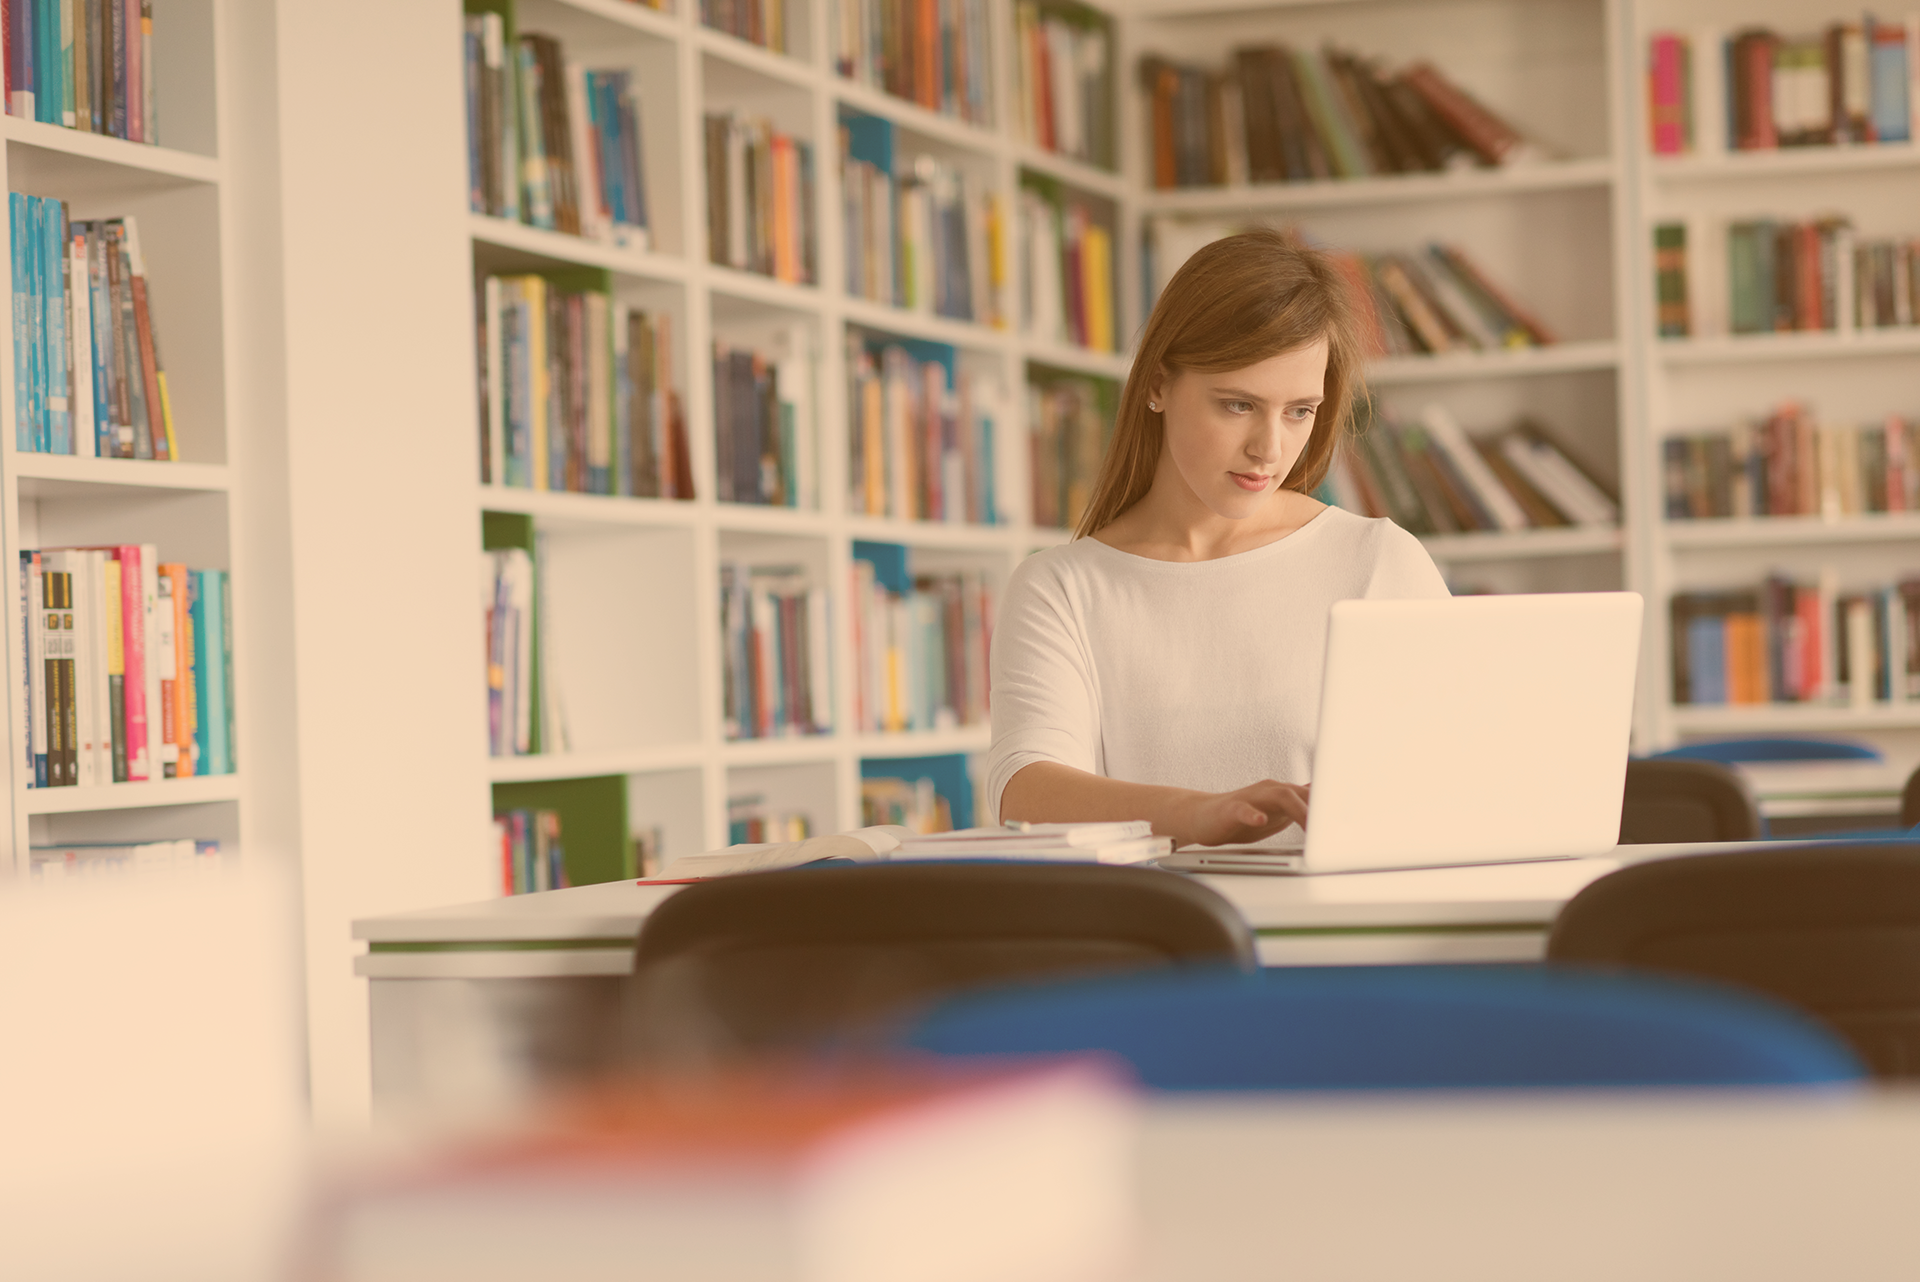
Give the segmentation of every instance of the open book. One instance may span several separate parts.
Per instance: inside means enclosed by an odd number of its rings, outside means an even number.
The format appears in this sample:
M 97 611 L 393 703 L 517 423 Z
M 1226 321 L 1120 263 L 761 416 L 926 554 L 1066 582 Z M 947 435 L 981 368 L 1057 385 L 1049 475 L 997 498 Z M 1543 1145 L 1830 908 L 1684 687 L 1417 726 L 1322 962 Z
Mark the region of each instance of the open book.
M 744 844 L 673 860 L 664 871 L 673 879 L 700 878 L 794 867 L 830 859 L 864 863 L 912 860 L 1004 859 L 1047 859 L 1126 864 L 1143 862 L 1171 853 L 1171 839 L 1152 836 L 1148 821 L 1073 824 L 1017 824 L 1005 827 L 975 828 L 935 834 L 919 834 L 899 825 L 875 826 L 797 842 Z

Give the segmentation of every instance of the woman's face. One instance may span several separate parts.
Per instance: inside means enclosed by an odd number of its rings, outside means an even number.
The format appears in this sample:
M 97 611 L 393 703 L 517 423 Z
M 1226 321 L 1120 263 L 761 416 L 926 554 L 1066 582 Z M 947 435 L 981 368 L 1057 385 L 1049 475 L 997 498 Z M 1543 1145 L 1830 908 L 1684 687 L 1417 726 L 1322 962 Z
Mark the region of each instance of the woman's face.
M 1167 460 L 1199 501 L 1220 517 L 1237 520 L 1252 516 L 1278 490 L 1309 441 L 1323 396 L 1328 347 L 1324 338 L 1308 346 L 1285 352 L 1243 369 L 1213 373 L 1187 371 L 1160 382 L 1152 391 L 1164 419 L 1163 473 Z

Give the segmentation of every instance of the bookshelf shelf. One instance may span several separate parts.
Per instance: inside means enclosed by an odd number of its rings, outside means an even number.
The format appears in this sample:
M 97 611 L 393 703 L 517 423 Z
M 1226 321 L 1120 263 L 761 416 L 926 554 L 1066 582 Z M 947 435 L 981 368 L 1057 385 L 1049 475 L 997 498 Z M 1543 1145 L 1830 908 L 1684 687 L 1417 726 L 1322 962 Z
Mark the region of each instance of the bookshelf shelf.
M 1912 540 L 1920 541 L 1920 514 L 1871 514 L 1830 520 L 1820 517 L 1776 517 L 1665 522 L 1664 531 L 1669 545 L 1676 549 L 1698 549 L 1760 547 L 1786 547 L 1809 544 L 1869 543 Z
M 618 273 L 643 279 L 682 282 L 688 275 L 686 261 L 673 255 L 619 246 L 601 241 L 538 228 L 483 214 L 469 214 L 470 233 L 475 243 L 534 257 L 548 262 L 601 267 Z
M 925 339 L 971 350 L 997 352 L 1004 351 L 1009 341 L 1007 332 L 985 325 L 949 318 L 932 313 L 893 307 L 861 298 L 843 297 L 839 304 L 847 322 L 860 328 L 898 337 Z
M 1368 382 L 1380 385 L 1394 385 L 1612 370 L 1619 365 L 1620 347 L 1611 341 L 1576 341 L 1542 347 L 1490 352 L 1469 352 L 1388 357 L 1374 362 L 1367 370 Z
M 0 117 L 0 137 L 13 146 L 23 146 L 75 160 L 112 167 L 149 179 L 172 180 L 168 185 L 187 183 L 218 184 L 224 169 L 218 157 L 145 144 L 45 123 L 30 121 L 9 115 Z
M 1655 181 L 1675 183 L 1702 182 L 1741 178 L 1768 179 L 1787 176 L 1884 170 L 1920 166 L 1920 147 L 1908 143 L 1789 148 L 1771 151 L 1737 151 L 1720 154 L 1649 158 L 1648 172 Z
M 1615 178 L 1616 164 L 1607 157 L 1547 162 L 1493 169 L 1475 169 L 1342 180 L 1148 191 L 1141 198 L 1142 211 L 1149 214 L 1190 214 L 1223 215 L 1268 211 L 1476 199 L 1539 192 L 1608 187 Z
M 1422 543 L 1437 562 L 1499 561 L 1537 558 L 1610 554 L 1620 552 L 1625 546 L 1625 533 L 1617 528 L 1534 529 L 1505 533 L 1478 533 L 1422 536 Z
M 9 455 L 8 471 L 21 482 L 20 490 L 22 497 L 50 497 L 77 494 L 90 487 L 110 487 L 113 492 L 128 493 L 140 490 L 224 492 L 233 484 L 229 468 L 221 464 L 178 463 L 162 461 L 88 458 L 14 451 Z
M 1012 156 L 1020 167 L 1054 179 L 1066 185 L 1114 199 L 1124 198 L 1128 193 L 1127 183 L 1123 176 L 1079 160 L 1043 149 L 1028 143 L 1016 143 L 1011 148 Z
M 1655 345 L 1656 357 L 1667 365 L 1726 365 L 1796 360 L 1898 356 L 1920 354 L 1920 326 L 1845 332 L 1799 332 L 1666 340 Z
M 845 741 L 837 735 L 825 734 L 813 736 L 795 736 L 761 739 L 726 740 L 722 748 L 722 757 L 729 768 L 762 767 L 795 764 L 811 764 L 833 761 L 845 753 Z
M 696 21 L 691 26 L 694 44 L 701 54 L 758 75 L 781 81 L 796 88 L 813 88 L 818 84 L 819 72 L 808 63 L 795 57 L 766 49 L 726 33 L 706 27 Z
M 827 89 L 838 103 L 891 121 L 897 126 L 958 148 L 990 157 L 1004 156 L 1011 144 L 995 131 L 935 112 L 892 95 L 835 74 L 826 76 Z
M 1026 363 L 1117 380 L 1124 380 L 1131 365 L 1131 356 L 1124 353 L 1107 353 L 1067 344 L 1022 338 L 1021 347 Z
M 723 533 L 787 536 L 816 539 L 826 537 L 831 530 L 830 517 L 816 510 L 723 502 L 711 504 L 716 527 Z
M 740 300 L 772 306 L 816 316 L 822 315 L 822 301 L 826 296 L 823 290 L 815 284 L 781 281 L 775 278 L 712 263 L 704 263 L 702 267 L 709 280 L 712 292 Z
M 239 801 L 243 793 L 241 775 L 216 775 L 140 783 L 124 783 L 90 787 L 70 787 L 23 789 L 19 805 L 28 815 L 46 815 Z
M 844 517 L 845 532 L 853 539 L 904 544 L 918 547 L 1005 550 L 1017 536 L 1015 527 L 1008 524 L 985 525 L 962 523 L 907 521 L 861 516 Z
M 1865 707 L 1781 704 L 1718 706 L 1676 705 L 1670 713 L 1678 731 L 1690 734 L 1742 734 L 1803 731 L 1845 732 L 1920 728 L 1920 701 L 1901 704 L 1877 704 Z
M 700 505 L 692 501 L 639 498 L 480 485 L 478 505 L 484 511 L 518 512 L 534 516 L 544 525 L 589 527 L 609 525 L 686 526 L 693 522 Z
M 488 778 L 493 783 L 530 782 L 648 773 L 699 768 L 706 759 L 706 752 L 697 745 L 675 745 L 663 747 L 499 757 L 488 758 Z
M 688 25 L 688 17 L 681 11 L 664 13 L 628 0 L 558 0 L 567 7 L 602 18 L 608 21 L 664 38 L 672 38 L 679 35 Z M 684 10 L 689 4 L 697 4 L 697 0 L 682 0 L 677 9 Z
M 990 744 L 990 728 L 984 724 L 934 731 L 853 735 L 851 742 L 856 754 L 863 758 L 909 757 L 984 752 Z

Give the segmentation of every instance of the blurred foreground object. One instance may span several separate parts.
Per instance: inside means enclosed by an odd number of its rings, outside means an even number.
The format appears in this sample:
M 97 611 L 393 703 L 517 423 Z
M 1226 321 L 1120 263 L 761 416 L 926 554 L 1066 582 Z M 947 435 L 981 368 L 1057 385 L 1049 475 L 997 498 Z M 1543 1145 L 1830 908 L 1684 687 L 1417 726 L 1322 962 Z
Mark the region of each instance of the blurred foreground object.
M 596 1086 L 558 1101 L 521 1126 L 438 1147 L 430 1157 L 355 1183 L 322 1214 L 316 1276 L 329 1282 L 498 1282 L 547 1277 L 582 1282 L 643 1277 L 653 1282 L 1092 1282 L 1121 1277 L 1131 1258 L 1134 1102 L 1119 1072 L 1098 1061 L 1078 1060 L 984 1073 L 796 1064 L 714 1076 L 642 1079 Z
M 0 1017 L 7 1031 L 0 1078 L 0 1277 L 28 1282 L 251 1282 L 285 1275 L 291 1218 L 303 1189 L 306 1115 L 297 970 L 299 923 L 289 886 L 271 874 L 194 867 L 0 886 Z
M 1618 870 L 1588 885 L 1562 908 L 1548 942 L 1548 959 L 1702 977 L 1768 994 L 1819 1018 L 1846 1039 L 1880 1077 L 1920 1078 L 1920 842 L 1873 842 L 1725 852 L 1651 861 Z

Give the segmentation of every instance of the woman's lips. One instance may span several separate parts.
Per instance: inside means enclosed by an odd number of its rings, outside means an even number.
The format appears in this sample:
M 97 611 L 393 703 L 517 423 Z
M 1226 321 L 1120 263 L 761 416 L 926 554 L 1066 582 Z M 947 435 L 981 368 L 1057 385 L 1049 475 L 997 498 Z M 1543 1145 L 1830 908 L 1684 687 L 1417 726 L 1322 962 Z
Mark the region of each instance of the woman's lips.
M 1267 474 L 1234 472 L 1229 474 L 1241 488 L 1250 492 L 1260 492 L 1266 488 L 1271 479 Z

